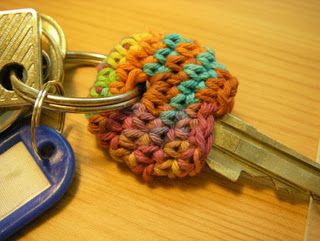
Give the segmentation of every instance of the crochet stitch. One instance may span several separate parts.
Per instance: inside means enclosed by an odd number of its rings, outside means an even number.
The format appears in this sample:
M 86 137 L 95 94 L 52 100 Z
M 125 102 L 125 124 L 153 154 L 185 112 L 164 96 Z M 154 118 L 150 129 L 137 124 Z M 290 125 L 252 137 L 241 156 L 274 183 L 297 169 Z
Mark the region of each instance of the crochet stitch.
M 134 88 L 140 83 L 147 83 L 148 88 L 140 102 L 129 108 L 116 112 L 109 112 L 96 115 L 89 119 L 89 130 L 96 135 L 100 145 L 108 150 L 113 159 L 125 162 L 134 173 L 141 174 L 145 180 L 149 180 L 156 176 L 180 177 L 193 176 L 199 173 L 211 148 L 213 140 L 212 132 L 215 117 L 220 117 L 231 111 L 233 106 L 238 84 L 237 79 L 230 74 L 222 64 L 217 63 L 214 51 L 209 48 L 200 46 L 198 42 L 183 38 L 178 34 L 172 34 L 164 35 L 152 33 L 141 33 L 124 39 L 116 46 L 103 63 L 99 65 L 97 79 L 90 93 L 94 97 L 110 96 L 126 92 Z

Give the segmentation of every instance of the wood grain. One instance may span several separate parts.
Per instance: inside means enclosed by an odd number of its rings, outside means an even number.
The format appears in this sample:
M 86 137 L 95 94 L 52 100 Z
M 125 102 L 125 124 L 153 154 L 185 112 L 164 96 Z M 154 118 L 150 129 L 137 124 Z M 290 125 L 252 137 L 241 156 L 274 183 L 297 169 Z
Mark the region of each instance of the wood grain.
M 266 134 L 309 157 L 315 159 L 318 139 L 320 135 L 320 84 L 319 80 L 320 44 L 319 18 L 320 2 L 316 0 L 305 1 L 291 0 L 276 1 L 260 0 L 237 1 L 233 0 L 221 1 L 202 0 L 198 1 L 178 0 L 146 1 L 60 0 L 52 1 L 2 0 L 0 10 L 31 7 L 51 16 L 58 21 L 66 33 L 69 49 L 106 53 L 123 37 L 132 33 L 150 30 L 164 32 L 178 32 L 190 38 L 198 39 L 201 43 L 215 49 L 219 61 L 225 64 L 232 73 L 239 78 L 240 84 L 234 112 Z M 68 114 L 65 135 L 73 147 L 77 161 L 77 171 L 71 188 L 60 202 L 41 217 L 20 231 L 13 239 L 18 240 L 238 240 L 302 240 L 306 221 L 308 197 L 275 192 L 268 183 L 245 176 L 236 184 L 206 169 L 197 177 L 180 180 L 158 180 L 149 186 L 129 172 L 125 166 L 111 161 L 107 154 L 96 146 L 95 137 L 87 132 L 87 121 L 83 115 Z M 95 77 L 95 69 L 67 70 L 65 84 L 68 95 L 87 96 Z

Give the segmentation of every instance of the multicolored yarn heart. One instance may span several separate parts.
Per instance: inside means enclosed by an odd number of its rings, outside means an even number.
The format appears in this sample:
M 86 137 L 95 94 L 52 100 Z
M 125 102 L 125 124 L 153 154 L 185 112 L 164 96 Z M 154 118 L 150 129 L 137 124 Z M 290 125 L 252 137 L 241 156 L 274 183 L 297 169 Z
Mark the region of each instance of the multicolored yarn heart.
M 222 64 L 217 63 L 214 51 L 209 48 L 200 46 L 197 42 L 184 38 L 178 34 L 172 34 L 164 35 L 152 33 L 142 33 L 123 39 L 113 50 L 99 67 L 97 79 L 91 91 L 91 96 L 96 97 L 109 96 L 123 93 L 132 89 L 139 83 L 147 83 L 148 88 L 140 102 L 131 107 L 118 112 L 109 112 L 96 115 L 89 119 L 89 130 L 96 135 L 100 145 L 108 150 L 113 159 L 125 162 L 134 173 L 141 174 L 145 180 L 149 180 L 156 176 L 180 177 L 197 175 L 201 170 L 212 145 L 214 119 L 231 111 L 233 106 L 238 84 L 237 79 L 230 74 Z

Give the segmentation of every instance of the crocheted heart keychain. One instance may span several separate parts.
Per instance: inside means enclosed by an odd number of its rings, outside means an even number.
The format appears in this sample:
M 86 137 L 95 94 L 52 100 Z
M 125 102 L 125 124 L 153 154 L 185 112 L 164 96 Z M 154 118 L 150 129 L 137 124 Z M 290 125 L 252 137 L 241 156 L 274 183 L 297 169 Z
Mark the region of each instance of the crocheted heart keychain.
M 149 180 L 156 176 L 180 177 L 193 176 L 200 172 L 211 149 L 213 140 L 213 126 L 216 117 L 220 117 L 232 110 L 238 85 L 237 79 L 230 74 L 222 64 L 217 63 L 214 51 L 210 48 L 201 46 L 198 42 L 184 38 L 178 34 L 171 34 L 165 35 L 153 33 L 141 33 L 123 39 L 111 52 L 103 63 L 99 65 L 97 79 L 90 93 L 94 97 L 101 97 L 115 95 L 127 92 L 140 83 L 146 83 L 148 87 L 140 101 L 131 107 L 117 112 L 109 112 L 95 115 L 89 119 L 89 131 L 96 135 L 100 145 L 108 150 L 113 159 L 125 162 L 134 173 L 143 175 L 144 180 Z

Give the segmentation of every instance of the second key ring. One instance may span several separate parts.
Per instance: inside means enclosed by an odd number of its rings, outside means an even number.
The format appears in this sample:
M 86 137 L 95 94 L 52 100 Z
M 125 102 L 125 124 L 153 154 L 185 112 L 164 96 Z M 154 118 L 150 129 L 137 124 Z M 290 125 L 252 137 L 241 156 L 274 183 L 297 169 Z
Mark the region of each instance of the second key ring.
M 45 83 L 39 91 L 38 95 L 35 101 L 32 114 L 31 123 L 31 138 L 32 146 L 36 155 L 41 159 L 41 155 L 39 150 L 38 147 L 36 137 L 36 128 L 39 126 L 42 109 L 43 102 L 46 97 L 53 88 L 58 95 L 63 95 L 64 91 L 62 86 L 60 82 L 54 81 L 50 81 L 46 83 Z M 63 132 L 64 125 L 65 119 L 65 113 L 63 112 L 58 112 L 59 116 L 58 122 L 58 126 L 56 128 L 57 131 L 61 133 Z

